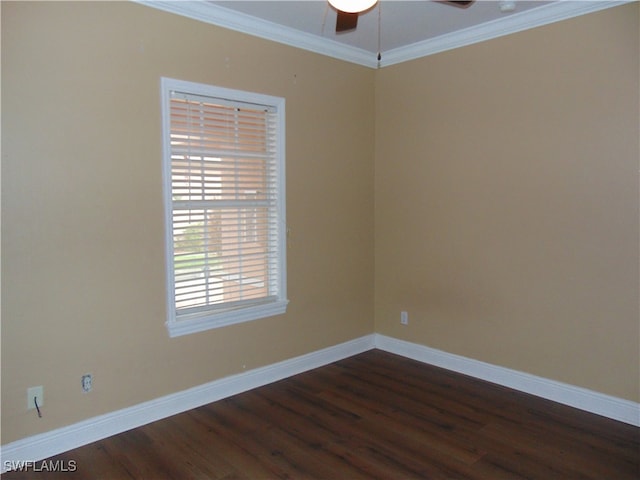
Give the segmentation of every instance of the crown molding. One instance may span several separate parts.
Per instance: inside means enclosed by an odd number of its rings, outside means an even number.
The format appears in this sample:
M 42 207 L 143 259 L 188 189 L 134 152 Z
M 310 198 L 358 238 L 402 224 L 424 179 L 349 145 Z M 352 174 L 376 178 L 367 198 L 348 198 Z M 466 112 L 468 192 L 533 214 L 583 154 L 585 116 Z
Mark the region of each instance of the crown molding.
M 496 38 L 518 32 L 549 24 L 628 3 L 635 0 L 609 0 L 599 1 L 561 0 L 554 3 L 546 4 L 533 9 L 518 13 L 434 38 L 392 50 L 383 53 L 384 66 L 396 64 Z
M 562 0 L 454 32 L 381 53 L 383 58 L 379 63 L 372 52 L 340 43 L 333 40 L 283 26 L 239 12 L 202 0 L 181 1 L 171 0 L 130 0 L 136 3 L 229 29 L 291 46 L 371 68 L 380 68 L 427 56 L 560 21 L 632 2 L 638 0 Z
M 131 0 L 136 3 L 229 29 L 313 52 L 338 59 L 372 68 L 378 68 L 378 63 L 373 54 L 363 49 L 350 46 L 322 37 L 297 30 L 226 8 L 204 1 L 146 0 Z

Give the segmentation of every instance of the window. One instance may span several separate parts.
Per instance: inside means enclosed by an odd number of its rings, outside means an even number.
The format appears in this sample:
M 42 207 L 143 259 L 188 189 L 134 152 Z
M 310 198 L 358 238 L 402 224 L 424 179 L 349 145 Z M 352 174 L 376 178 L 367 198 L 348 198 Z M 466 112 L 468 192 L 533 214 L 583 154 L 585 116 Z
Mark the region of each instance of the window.
M 165 220 L 167 268 L 168 315 L 167 326 L 171 337 L 284 313 L 288 302 L 286 298 L 284 141 L 285 101 L 280 98 L 164 78 L 161 82 L 163 123 Z

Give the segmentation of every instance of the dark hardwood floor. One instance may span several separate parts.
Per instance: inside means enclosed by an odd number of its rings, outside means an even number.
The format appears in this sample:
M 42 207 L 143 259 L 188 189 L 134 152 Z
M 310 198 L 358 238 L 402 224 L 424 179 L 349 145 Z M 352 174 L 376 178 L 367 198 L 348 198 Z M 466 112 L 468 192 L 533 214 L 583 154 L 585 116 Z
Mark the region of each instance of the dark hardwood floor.
M 3 480 L 24 479 L 228 479 L 491 479 L 553 479 L 640 480 L 640 429 L 635 427 L 387 353 L 375 350 L 181 414 L 73 450 L 49 460 L 64 465 L 75 465 L 75 472 L 11 472 L 2 476 Z

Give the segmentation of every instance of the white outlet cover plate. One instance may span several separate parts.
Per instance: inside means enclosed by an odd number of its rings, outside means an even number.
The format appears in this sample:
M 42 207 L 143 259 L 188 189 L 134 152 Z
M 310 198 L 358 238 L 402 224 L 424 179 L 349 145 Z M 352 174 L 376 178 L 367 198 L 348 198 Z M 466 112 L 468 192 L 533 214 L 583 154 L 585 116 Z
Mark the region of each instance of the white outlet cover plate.
M 35 409 L 36 407 L 34 402 L 34 398 L 37 398 L 38 407 L 44 406 L 43 386 L 37 386 L 35 387 L 29 387 L 27 390 L 27 409 Z

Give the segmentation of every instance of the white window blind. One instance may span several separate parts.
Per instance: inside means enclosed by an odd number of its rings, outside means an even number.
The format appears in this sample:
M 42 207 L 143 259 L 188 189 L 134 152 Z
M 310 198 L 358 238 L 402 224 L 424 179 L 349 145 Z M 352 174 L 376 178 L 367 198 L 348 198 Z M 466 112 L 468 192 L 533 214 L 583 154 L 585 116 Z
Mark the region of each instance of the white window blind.
M 282 313 L 286 307 L 284 215 L 284 101 L 280 99 L 163 78 L 165 145 L 165 193 L 167 212 L 167 231 L 169 311 L 168 327 L 171 334 L 177 335 Z

